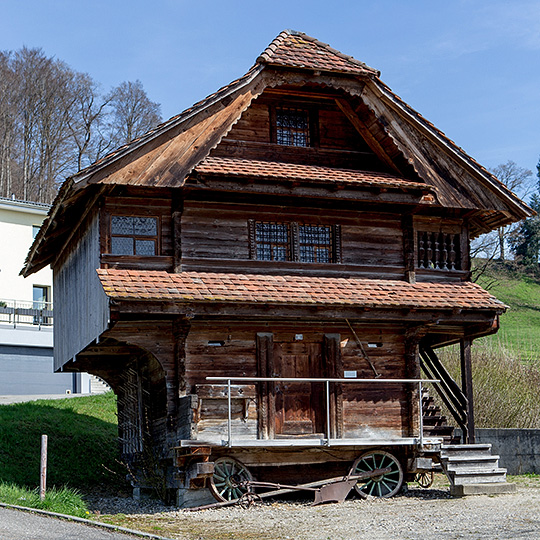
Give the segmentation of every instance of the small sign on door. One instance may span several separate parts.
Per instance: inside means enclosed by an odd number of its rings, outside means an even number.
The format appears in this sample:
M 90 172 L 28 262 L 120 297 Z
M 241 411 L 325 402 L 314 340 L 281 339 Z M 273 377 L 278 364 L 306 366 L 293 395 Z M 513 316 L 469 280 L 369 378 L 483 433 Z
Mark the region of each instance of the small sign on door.
M 344 371 L 344 378 L 357 378 L 357 371 Z

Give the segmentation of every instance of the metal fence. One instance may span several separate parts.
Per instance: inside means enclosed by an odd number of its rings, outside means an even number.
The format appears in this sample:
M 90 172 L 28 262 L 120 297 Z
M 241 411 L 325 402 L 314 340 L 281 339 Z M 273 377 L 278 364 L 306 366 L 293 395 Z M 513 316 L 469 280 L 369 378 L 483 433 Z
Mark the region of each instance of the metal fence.
M 51 302 L 14 300 L 0 299 L 0 323 L 12 325 L 14 328 L 20 325 L 31 325 L 40 327 L 53 325 L 53 305 Z
M 417 385 L 419 402 L 418 409 L 418 425 L 419 423 L 418 436 L 414 438 L 421 447 L 424 439 L 423 432 L 422 387 L 422 383 L 437 383 L 441 381 L 434 379 L 368 379 L 346 378 L 309 378 L 259 377 L 243 377 L 207 376 L 205 380 L 212 381 L 226 382 L 226 393 L 228 401 L 227 434 L 227 439 L 226 443 L 229 448 L 233 445 L 232 422 L 231 385 L 232 381 L 242 383 L 251 382 L 260 383 L 267 382 L 272 383 L 279 382 L 302 383 L 306 382 L 311 383 L 318 383 L 324 386 L 324 396 L 323 400 L 326 417 L 326 424 L 325 445 L 329 447 L 332 443 L 331 434 L 330 401 L 330 383 L 347 384 L 355 383 L 358 384 L 391 384 L 406 385 L 408 384 Z

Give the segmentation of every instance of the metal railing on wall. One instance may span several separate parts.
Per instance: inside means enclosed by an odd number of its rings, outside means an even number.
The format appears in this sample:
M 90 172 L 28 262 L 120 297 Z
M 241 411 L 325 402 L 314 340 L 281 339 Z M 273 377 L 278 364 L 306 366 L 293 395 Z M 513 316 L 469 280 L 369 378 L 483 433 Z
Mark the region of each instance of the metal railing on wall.
M 51 302 L 12 300 L 4 299 L 0 299 L 0 323 L 12 325 L 15 328 L 20 325 L 30 325 L 40 327 L 44 326 L 49 327 L 53 325 L 53 305 Z
M 232 425 L 232 405 L 231 382 L 248 382 L 263 383 L 268 382 L 273 383 L 278 382 L 301 383 L 319 383 L 324 386 L 325 424 L 326 424 L 325 445 L 331 446 L 331 407 L 330 402 L 331 398 L 330 383 L 384 384 L 401 384 L 399 385 L 412 384 L 418 386 L 418 402 L 419 406 L 418 413 L 419 433 L 416 438 L 420 446 L 424 444 L 423 427 L 422 390 L 422 383 L 437 383 L 441 381 L 434 379 L 369 379 L 347 378 L 294 378 L 272 377 L 239 377 L 207 376 L 206 381 L 221 381 L 226 382 L 228 406 L 227 427 L 227 447 L 233 446 Z

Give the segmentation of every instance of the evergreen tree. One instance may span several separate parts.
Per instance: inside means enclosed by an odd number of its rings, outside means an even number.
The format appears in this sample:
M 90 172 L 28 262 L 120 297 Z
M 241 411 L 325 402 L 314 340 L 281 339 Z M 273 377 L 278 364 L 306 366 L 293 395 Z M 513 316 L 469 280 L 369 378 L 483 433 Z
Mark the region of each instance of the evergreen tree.
M 537 166 L 537 190 L 532 196 L 529 204 L 533 210 L 538 214 L 523 221 L 511 237 L 510 242 L 511 248 L 515 255 L 516 262 L 520 265 L 538 270 L 540 247 L 540 159 Z

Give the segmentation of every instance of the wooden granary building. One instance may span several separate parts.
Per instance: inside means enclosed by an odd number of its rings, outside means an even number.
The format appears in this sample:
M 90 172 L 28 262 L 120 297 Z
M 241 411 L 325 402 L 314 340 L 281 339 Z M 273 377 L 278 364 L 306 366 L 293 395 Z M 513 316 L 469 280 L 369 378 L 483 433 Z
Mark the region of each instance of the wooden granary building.
M 135 474 L 135 487 L 150 487 L 146 468 L 158 474 L 163 487 L 180 505 L 202 502 L 211 488 L 224 498 L 237 495 L 219 487 L 228 469 L 262 480 L 301 482 L 346 473 L 355 459 L 373 449 L 397 464 L 406 478 L 418 468 L 418 458 L 437 455 L 442 440 L 427 429 L 420 404 L 421 379 L 434 379 L 464 432 L 465 442 L 474 442 L 470 363 L 471 340 L 495 332 L 505 306 L 470 280 L 469 242 L 476 236 L 531 215 L 530 209 L 486 170 L 384 85 L 376 70 L 304 34 L 285 30 L 274 40 L 245 75 L 155 129 L 66 180 L 31 249 L 23 273 L 28 275 L 51 263 L 54 272 L 55 310 L 55 370 L 86 371 L 104 378 L 117 393 L 121 450 Z M 462 380 L 457 383 L 450 378 L 433 350 L 459 342 L 462 353 Z M 388 477 L 392 490 L 399 481 Z

